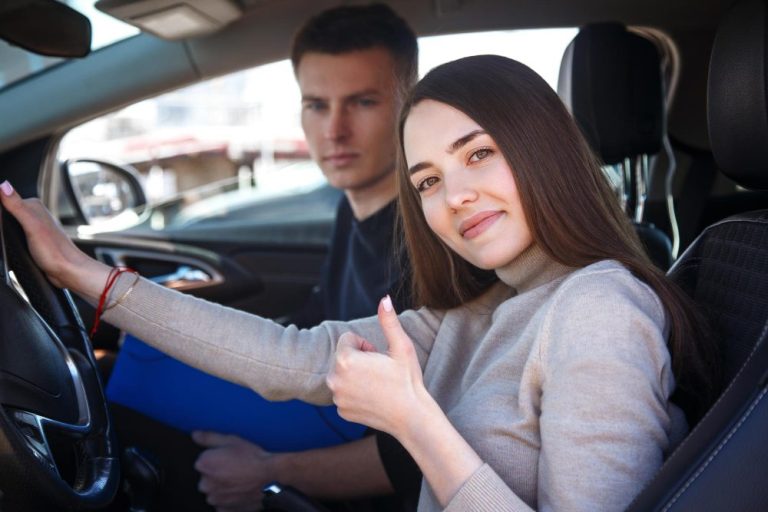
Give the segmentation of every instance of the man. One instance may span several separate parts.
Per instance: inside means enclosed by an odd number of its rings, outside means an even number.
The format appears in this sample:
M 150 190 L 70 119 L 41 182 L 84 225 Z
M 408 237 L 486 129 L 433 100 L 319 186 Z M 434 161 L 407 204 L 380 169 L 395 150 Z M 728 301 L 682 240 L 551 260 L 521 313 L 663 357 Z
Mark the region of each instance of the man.
M 417 47 L 415 36 L 403 20 L 384 4 L 330 9 L 309 20 L 294 38 L 292 62 L 302 96 L 302 123 L 312 158 L 317 162 L 330 184 L 344 191 L 322 282 L 307 306 L 291 320 L 306 327 L 327 319 L 346 320 L 375 314 L 378 302 L 387 292 L 397 299 L 403 297 L 392 245 L 396 194 L 394 167 L 396 150 L 395 131 L 400 92 L 416 81 Z M 192 439 L 206 448 L 194 465 L 201 474 L 199 486 L 210 504 L 223 509 L 255 507 L 260 502 L 262 486 L 274 480 L 292 486 L 315 498 L 335 500 L 393 493 L 393 482 L 405 481 L 411 495 L 418 491 L 419 473 L 398 443 L 382 434 L 335 447 L 295 453 L 272 454 L 239 437 L 207 432 L 195 432 Z M 387 458 L 387 470 L 382 463 L 382 456 Z

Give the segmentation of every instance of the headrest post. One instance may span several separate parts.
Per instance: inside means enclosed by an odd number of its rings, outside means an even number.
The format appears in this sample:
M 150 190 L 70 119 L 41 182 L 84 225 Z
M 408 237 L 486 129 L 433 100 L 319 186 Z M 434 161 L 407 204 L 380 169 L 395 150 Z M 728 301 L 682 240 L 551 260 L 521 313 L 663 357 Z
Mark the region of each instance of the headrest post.
M 628 216 L 633 217 L 635 206 L 633 179 L 633 161 L 631 157 L 626 157 L 621 165 L 622 167 L 623 185 L 622 189 L 622 203 L 624 211 Z
M 626 179 L 626 175 L 623 163 L 609 165 L 613 172 L 615 177 L 612 182 L 615 186 L 615 191 L 621 207 L 622 211 L 627 212 L 627 202 Z
M 678 256 L 680 248 L 680 236 L 679 227 L 675 210 L 673 190 L 673 184 L 676 167 L 676 158 L 668 136 L 665 134 L 663 141 L 663 146 L 667 155 L 668 165 L 665 177 L 665 198 L 672 237 L 672 259 L 676 260 Z
M 640 223 L 642 222 L 644 215 L 644 208 L 647 197 L 647 188 L 649 168 L 649 156 L 646 154 L 642 154 L 637 159 L 635 163 L 635 205 L 634 218 L 635 222 Z

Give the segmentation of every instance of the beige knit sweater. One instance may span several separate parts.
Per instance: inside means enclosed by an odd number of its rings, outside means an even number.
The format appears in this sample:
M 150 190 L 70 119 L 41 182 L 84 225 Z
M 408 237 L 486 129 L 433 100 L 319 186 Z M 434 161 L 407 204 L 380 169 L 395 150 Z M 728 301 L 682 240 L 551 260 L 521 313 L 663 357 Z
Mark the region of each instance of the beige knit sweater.
M 445 511 L 606 511 L 623 510 L 660 466 L 665 452 L 687 430 L 682 412 L 668 401 L 674 386 L 666 340 L 665 316 L 658 297 L 617 262 L 604 261 L 576 270 L 557 265 L 535 245 L 498 273 L 501 281 L 476 301 L 450 311 L 423 309 L 401 313 L 401 323 L 416 345 L 427 388 L 453 424 L 486 463 L 464 483 Z M 270 400 L 300 399 L 314 403 L 331 403 L 324 379 L 332 361 L 336 341 L 343 332 L 351 329 L 381 348 L 387 347 L 375 317 L 351 322 L 326 322 L 310 330 L 300 330 L 174 292 L 142 280 L 121 304 L 107 312 L 105 319 L 186 363 L 255 390 Z M 420 497 L 419 511 L 442 510 L 425 480 Z M 130 285 L 133 278 L 120 279 L 112 296 L 119 297 Z

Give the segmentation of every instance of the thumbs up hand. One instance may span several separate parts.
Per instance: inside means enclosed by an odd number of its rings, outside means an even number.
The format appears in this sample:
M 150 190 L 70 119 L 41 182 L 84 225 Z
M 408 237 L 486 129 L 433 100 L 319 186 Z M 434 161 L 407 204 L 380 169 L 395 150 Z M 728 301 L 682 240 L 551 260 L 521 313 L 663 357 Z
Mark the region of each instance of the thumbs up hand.
M 338 341 L 334 366 L 326 378 L 327 385 L 332 392 L 339 414 L 345 419 L 363 424 L 396 436 L 414 416 L 411 412 L 422 404 L 431 400 L 423 384 L 422 373 L 413 343 L 402 328 L 388 296 L 381 301 L 378 311 L 379 321 L 388 343 L 388 353 L 379 353 L 373 345 L 356 334 L 349 332 L 342 335 Z
M 412 341 L 403 329 L 388 297 L 384 297 L 379 306 L 378 319 L 388 344 L 387 354 L 378 352 L 374 346 L 354 333 L 343 333 L 337 344 L 335 363 L 326 380 L 340 415 L 348 420 L 361 423 L 394 436 L 413 457 L 440 503 L 445 507 L 462 485 L 482 466 L 483 461 L 455 428 L 437 403 L 429 394 L 424 386 L 422 373 Z

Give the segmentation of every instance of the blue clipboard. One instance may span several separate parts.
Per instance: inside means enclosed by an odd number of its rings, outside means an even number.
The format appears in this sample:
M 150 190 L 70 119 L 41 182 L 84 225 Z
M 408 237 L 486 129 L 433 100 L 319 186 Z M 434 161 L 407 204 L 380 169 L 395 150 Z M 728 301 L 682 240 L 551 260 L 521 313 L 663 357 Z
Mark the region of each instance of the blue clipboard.
M 254 442 L 268 451 L 297 451 L 334 445 L 362 438 L 366 426 L 345 421 L 338 415 L 334 406 L 317 406 L 296 400 L 284 402 L 270 402 L 251 390 L 199 371 L 151 347 L 135 337 L 127 335 L 118 356 L 106 390 L 108 399 L 183 431 L 208 430 L 237 435 Z

